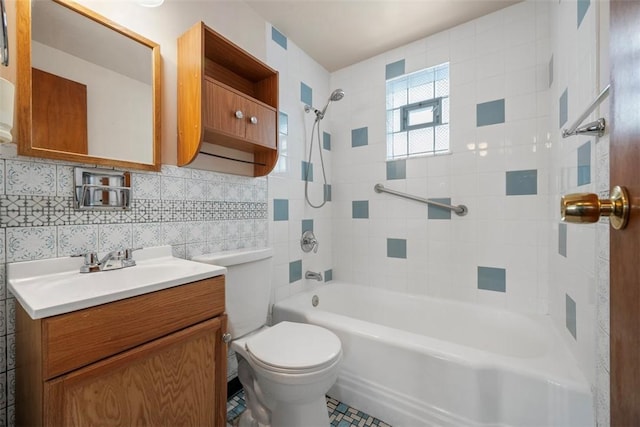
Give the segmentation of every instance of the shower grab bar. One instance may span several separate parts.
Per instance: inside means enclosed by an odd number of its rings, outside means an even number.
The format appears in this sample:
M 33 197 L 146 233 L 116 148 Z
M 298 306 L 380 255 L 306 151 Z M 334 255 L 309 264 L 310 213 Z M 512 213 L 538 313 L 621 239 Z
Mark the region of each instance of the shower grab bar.
M 450 210 L 454 212 L 459 216 L 464 216 L 468 213 L 468 209 L 465 205 L 461 205 L 455 206 L 416 196 L 385 188 L 382 184 L 376 184 L 374 187 L 375 192 L 380 193 L 384 192 L 404 198 L 435 206 L 441 208 Z
M 603 100 L 609 95 L 610 85 L 607 85 L 600 93 L 596 99 L 591 103 L 585 111 L 574 123 L 569 129 L 563 129 L 562 136 L 564 138 L 575 135 L 582 134 L 596 135 L 600 137 L 604 134 L 606 123 L 604 118 L 599 118 L 598 120 L 588 123 L 583 126 L 579 127 L 582 122 L 588 117 Z

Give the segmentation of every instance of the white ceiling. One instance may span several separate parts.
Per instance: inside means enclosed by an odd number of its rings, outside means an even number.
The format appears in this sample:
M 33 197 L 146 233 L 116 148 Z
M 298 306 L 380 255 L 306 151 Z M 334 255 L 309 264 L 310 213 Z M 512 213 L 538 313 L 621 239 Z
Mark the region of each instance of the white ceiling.
M 334 71 L 408 43 L 417 40 L 514 4 L 522 0 L 245 0 L 252 8 L 330 72 Z

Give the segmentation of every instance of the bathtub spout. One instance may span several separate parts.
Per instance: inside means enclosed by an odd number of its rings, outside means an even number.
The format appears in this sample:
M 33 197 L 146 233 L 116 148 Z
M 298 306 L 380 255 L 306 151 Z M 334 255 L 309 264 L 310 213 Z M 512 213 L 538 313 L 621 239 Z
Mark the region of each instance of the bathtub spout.
M 305 274 L 305 279 L 314 279 L 318 281 L 322 281 L 323 280 L 322 273 L 318 272 L 307 271 Z

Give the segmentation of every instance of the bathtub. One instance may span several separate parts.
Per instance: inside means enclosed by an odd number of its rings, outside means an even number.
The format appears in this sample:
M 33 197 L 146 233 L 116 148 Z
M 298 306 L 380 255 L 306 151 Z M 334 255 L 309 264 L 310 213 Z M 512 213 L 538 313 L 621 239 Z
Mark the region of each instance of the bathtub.
M 274 323 L 286 320 L 316 324 L 328 328 L 337 334 L 342 342 L 344 357 L 339 378 L 328 394 L 333 397 L 395 426 L 594 426 L 591 391 L 588 384 L 548 316 L 526 315 L 448 300 L 408 295 L 369 287 L 332 281 L 311 291 L 298 294 L 275 304 L 272 313 Z M 318 304 L 314 307 L 311 301 L 314 295 L 318 297 Z

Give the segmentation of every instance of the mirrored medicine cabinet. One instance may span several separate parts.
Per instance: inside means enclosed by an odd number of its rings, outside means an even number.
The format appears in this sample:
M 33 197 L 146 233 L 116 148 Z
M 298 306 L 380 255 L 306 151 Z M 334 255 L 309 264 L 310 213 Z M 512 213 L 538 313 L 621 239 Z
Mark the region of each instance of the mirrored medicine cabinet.
M 96 164 L 106 166 L 147 170 L 160 170 L 160 115 L 160 46 L 77 3 L 67 0 L 18 0 L 17 5 L 17 108 L 16 113 L 18 154 L 28 156 Z

